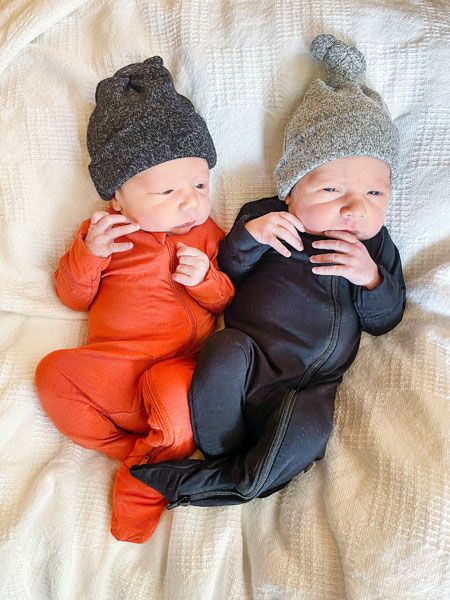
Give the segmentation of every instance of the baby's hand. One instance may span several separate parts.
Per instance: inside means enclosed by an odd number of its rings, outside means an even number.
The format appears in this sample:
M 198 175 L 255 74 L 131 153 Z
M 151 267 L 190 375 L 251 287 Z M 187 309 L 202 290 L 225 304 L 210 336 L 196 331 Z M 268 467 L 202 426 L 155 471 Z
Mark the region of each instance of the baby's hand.
M 92 215 L 90 227 L 84 240 L 84 244 L 90 253 L 98 257 L 109 257 L 112 253 L 130 250 L 134 245 L 130 242 L 116 243 L 115 239 L 124 235 L 137 231 L 141 228 L 137 223 L 133 223 L 126 217 L 120 214 L 111 214 L 105 211 L 97 211 Z M 120 223 L 129 223 L 126 225 L 112 227 Z
M 208 256 L 196 248 L 194 247 L 190 247 L 180 242 L 177 242 L 177 257 L 179 261 L 175 271 L 172 276 L 173 280 L 183 285 L 191 287 L 203 282 L 210 266 L 210 262 Z
M 340 231 L 327 231 L 323 232 L 332 239 L 316 241 L 311 244 L 314 248 L 330 250 L 334 250 L 335 252 L 310 256 L 310 262 L 329 265 L 316 267 L 312 269 L 313 273 L 320 275 L 333 275 L 342 276 L 354 284 L 363 286 L 370 290 L 375 288 L 382 280 L 377 266 L 370 256 L 365 246 L 352 234 L 348 232 L 339 230 Z
M 297 230 L 305 231 L 304 227 L 300 220 L 294 215 L 286 211 L 272 212 L 249 221 L 245 223 L 245 227 L 252 237 L 260 243 L 269 245 L 282 255 L 286 257 L 290 257 L 291 253 L 279 240 L 283 240 L 299 251 L 303 250 L 303 244 Z

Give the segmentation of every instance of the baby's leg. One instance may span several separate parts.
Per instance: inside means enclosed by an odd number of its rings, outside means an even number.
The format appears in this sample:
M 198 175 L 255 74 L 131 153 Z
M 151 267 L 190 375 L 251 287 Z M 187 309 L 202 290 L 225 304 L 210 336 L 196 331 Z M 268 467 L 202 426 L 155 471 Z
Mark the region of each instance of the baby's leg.
M 278 408 L 270 417 L 261 437 L 250 450 L 230 457 L 212 458 L 203 461 L 185 460 L 178 463 L 171 461 L 153 465 L 137 465 L 132 471 L 134 476 L 161 491 L 169 502 L 175 506 L 180 503 L 201 506 L 236 504 L 246 502 L 256 497 L 266 496 L 278 489 L 323 456 L 332 427 L 336 383 L 331 382 L 323 384 L 313 385 L 298 391 L 284 391 L 282 401 Z
M 195 362 L 194 358 L 175 358 L 155 364 L 142 375 L 140 382 L 144 402 L 148 412 L 148 421 L 150 428 L 148 435 L 139 439 L 129 455 L 117 472 L 113 494 L 113 513 L 111 531 L 116 539 L 138 543 L 145 542 L 153 532 L 167 503 L 162 495 L 131 476 L 129 469 L 132 465 L 157 462 L 163 460 L 187 458 L 194 451 L 195 447 L 191 428 L 187 397 Z
M 37 367 L 35 383 L 42 407 L 59 431 L 83 447 L 96 450 L 121 461 L 128 457 L 138 439 L 148 431 L 147 415 L 144 406 L 130 412 L 125 411 L 111 415 L 106 402 L 102 402 L 98 393 L 94 399 L 87 389 L 84 378 L 80 375 L 76 381 L 73 365 L 80 360 L 81 352 L 78 348 L 55 351 L 43 358 Z M 84 368 L 88 371 L 89 355 L 84 346 L 82 351 Z M 126 398 L 124 404 L 131 405 L 130 399 Z M 98 381 L 98 388 L 101 389 L 101 381 Z M 120 399 L 114 398 L 116 405 Z
M 218 456 L 235 452 L 243 448 L 246 437 L 244 421 L 244 406 L 249 375 L 254 369 L 257 351 L 253 340 L 240 331 L 230 328 L 215 332 L 205 343 L 198 358 L 189 394 L 189 401 L 193 430 L 197 446 L 207 456 Z

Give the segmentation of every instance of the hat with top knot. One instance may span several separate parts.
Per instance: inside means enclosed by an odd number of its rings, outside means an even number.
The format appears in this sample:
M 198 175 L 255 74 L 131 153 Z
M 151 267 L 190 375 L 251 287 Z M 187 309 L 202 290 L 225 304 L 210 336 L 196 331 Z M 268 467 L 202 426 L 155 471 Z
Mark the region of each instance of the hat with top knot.
M 323 62 L 326 68 L 326 81 L 317 78 L 306 92 L 302 102 L 288 124 L 285 132 L 283 153 L 275 169 L 275 176 L 280 199 L 284 200 L 297 182 L 306 174 L 322 164 L 340 158 L 354 156 L 367 156 L 377 158 L 387 163 L 391 170 L 391 180 L 394 184 L 397 174 L 397 168 L 399 145 L 399 134 L 380 95 L 362 83 L 367 65 L 363 55 L 357 48 L 349 46 L 331 35 L 319 35 L 313 41 L 310 48 L 313 57 L 317 60 Z
M 165 68 L 161 57 L 154 56 L 141 63 L 131 64 L 118 70 L 113 77 L 102 80 L 97 86 L 95 97 L 96 105 L 88 124 L 87 143 L 91 161 L 89 168 L 92 179 L 99 194 L 104 200 L 110 200 L 117 189 L 129 179 L 140 172 L 164 162 L 184 157 L 199 157 L 207 160 L 209 168 L 213 168 L 216 162 L 216 154 L 213 142 L 205 122 L 188 99 L 176 91 L 170 72 Z

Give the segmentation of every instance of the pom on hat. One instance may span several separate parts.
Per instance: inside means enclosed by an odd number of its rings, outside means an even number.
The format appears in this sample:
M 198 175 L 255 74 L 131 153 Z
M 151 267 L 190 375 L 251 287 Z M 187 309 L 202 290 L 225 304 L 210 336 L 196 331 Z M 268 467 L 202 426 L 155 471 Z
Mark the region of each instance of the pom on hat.
M 329 34 L 316 36 L 312 42 L 310 48 L 311 54 L 315 59 L 324 63 L 327 71 L 327 84 L 333 87 L 337 87 L 346 83 L 355 82 L 361 82 L 366 70 L 366 62 L 362 53 L 356 48 L 348 45 Z

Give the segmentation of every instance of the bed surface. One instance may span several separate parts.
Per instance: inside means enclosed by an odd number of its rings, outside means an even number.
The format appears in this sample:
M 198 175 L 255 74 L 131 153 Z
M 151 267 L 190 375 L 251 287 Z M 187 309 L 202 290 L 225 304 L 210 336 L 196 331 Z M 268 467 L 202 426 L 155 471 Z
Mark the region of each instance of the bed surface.
M 450 186 L 449 85 L 450 11 L 447 1 L 381 2 L 370 0 L 273 1 L 15 0 L 0 3 L 0 508 L 0 599 L 5 600 L 165 599 L 172 600 L 447 600 L 450 596 L 449 382 L 450 320 Z M 387 225 L 402 256 L 408 291 L 407 311 L 399 327 L 378 339 L 364 334 L 357 359 L 345 376 L 338 394 L 334 430 L 324 459 L 273 496 L 241 506 L 218 508 L 183 507 L 166 512 L 155 534 L 144 546 L 118 542 L 109 534 L 110 498 L 117 462 L 77 446 L 57 432 L 41 409 L 32 382 L 38 359 L 54 349 L 79 345 L 86 337 L 86 315 L 63 307 L 53 292 L 50 275 L 81 221 L 103 206 L 87 173 L 86 128 L 97 82 L 122 66 L 159 53 L 172 73 L 178 90 L 189 97 L 208 123 L 219 157 L 213 176 L 214 219 L 228 230 L 243 202 L 275 194 L 272 172 L 282 149 L 283 129 L 311 80 L 324 74 L 308 53 L 309 43 L 318 33 L 330 33 L 359 47 L 367 57 L 367 83 L 382 94 L 401 133 L 402 176 L 388 212 Z

